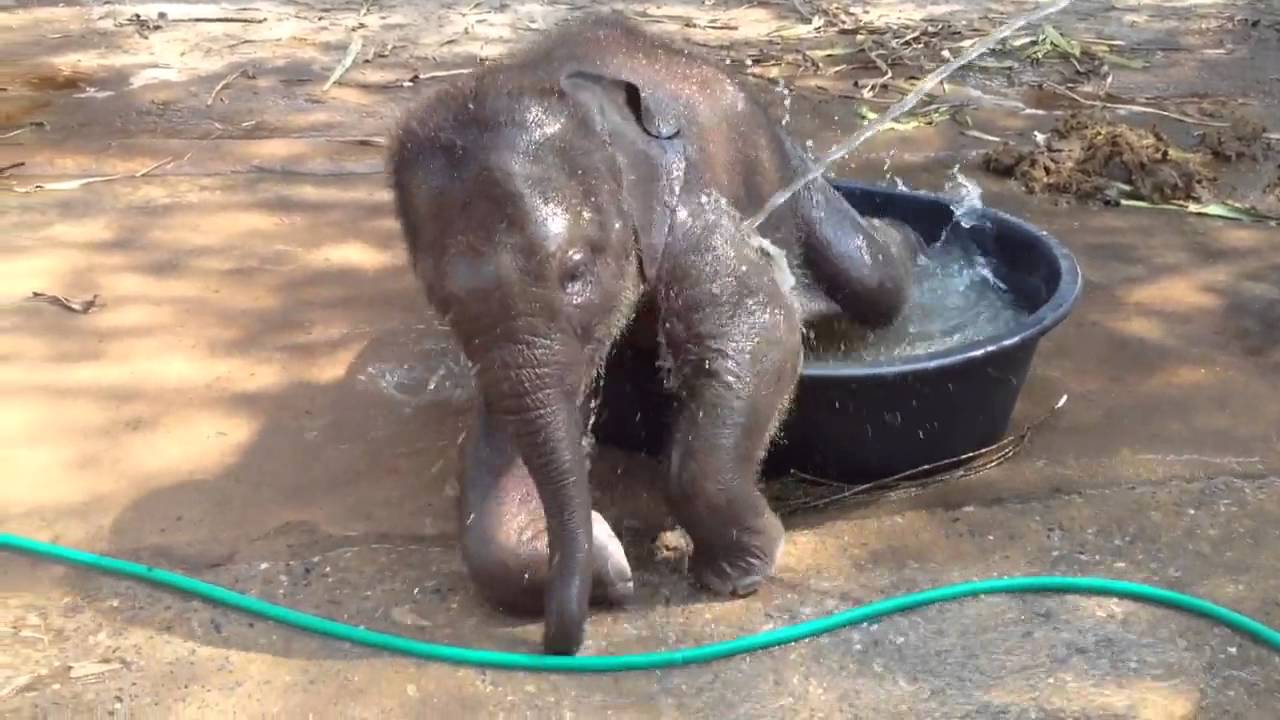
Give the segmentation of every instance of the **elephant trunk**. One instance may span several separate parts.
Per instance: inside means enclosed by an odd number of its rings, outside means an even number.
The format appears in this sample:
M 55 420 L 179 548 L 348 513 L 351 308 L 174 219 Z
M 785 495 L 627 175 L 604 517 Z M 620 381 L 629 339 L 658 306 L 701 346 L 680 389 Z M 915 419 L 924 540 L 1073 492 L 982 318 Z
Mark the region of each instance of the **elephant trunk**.
M 545 514 L 550 561 L 545 601 L 544 649 L 551 654 L 575 654 L 584 640 L 591 584 L 591 503 L 580 401 L 586 362 L 575 362 L 565 343 L 535 336 L 525 342 L 494 345 L 480 365 L 478 379 L 490 413 L 509 431 L 537 488 Z

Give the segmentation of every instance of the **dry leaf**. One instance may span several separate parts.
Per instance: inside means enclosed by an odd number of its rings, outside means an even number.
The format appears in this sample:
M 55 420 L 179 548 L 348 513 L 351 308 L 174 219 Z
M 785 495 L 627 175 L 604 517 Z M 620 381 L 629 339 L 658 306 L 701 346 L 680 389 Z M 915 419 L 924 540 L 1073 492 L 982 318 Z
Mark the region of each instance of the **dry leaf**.
M 363 42 L 362 37 L 357 35 L 353 39 L 341 61 L 330 76 L 322 88 L 321 92 L 327 92 L 347 71 L 350 68 L 361 49 Z
M 406 625 L 424 627 L 431 626 L 430 622 L 422 618 L 407 606 L 395 606 L 390 612 L 391 618 L 397 622 Z
M 88 314 L 100 308 L 102 304 L 98 302 L 100 295 L 96 294 L 87 299 L 73 299 L 65 296 L 33 291 L 28 299 L 29 302 L 41 302 L 59 306 L 76 313 L 83 314 Z

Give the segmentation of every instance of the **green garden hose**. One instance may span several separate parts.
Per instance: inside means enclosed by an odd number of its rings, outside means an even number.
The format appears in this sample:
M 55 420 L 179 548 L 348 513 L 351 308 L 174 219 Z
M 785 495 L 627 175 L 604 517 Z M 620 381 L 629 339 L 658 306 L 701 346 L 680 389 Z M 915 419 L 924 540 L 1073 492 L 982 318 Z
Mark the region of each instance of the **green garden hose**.
M 357 627 L 294 610 L 177 573 L 0 532 L 0 548 L 145 581 L 293 627 L 348 642 L 425 659 L 472 666 L 531 671 L 594 673 L 658 669 L 703 663 L 791 643 L 924 606 L 980 595 L 1019 593 L 1073 593 L 1120 597 L 1169 607 L 1214 620 L 1280 653 L 1280 631 L 1236 612 L 1195 597 L 1152 586 L 1103 578 L 1042 576 L 1014 577 L 956 584 L 882 600 L 824 617 L 722 642 L 685 649 L 612 656 L 557 656 L 482 650 L 425 642 Z

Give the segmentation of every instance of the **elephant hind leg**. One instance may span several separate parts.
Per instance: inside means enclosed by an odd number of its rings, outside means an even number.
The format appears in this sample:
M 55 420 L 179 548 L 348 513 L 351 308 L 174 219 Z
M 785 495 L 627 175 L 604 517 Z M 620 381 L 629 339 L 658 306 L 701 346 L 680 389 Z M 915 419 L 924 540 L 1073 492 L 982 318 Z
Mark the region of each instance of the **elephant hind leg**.
M 544 513 L 533 479 L 508 438 L 482 414 L 477 417 L 465 450 L 461 488 L 461 541 L 464 564 L 482 596 L 497 607 L 509 613 L 534 615 L 543 613 L 548 571 L 548 540 Z M 632 596 L 633 586 L 631 570 L 622 545 L 605 519 L 592 511 L 593 561 L 592 602 L 622 604 Z
M 805 189 L 798 200 L 803 226 L 803 253 L 805 265 L 823 291 L 840 309 L 847 318 L 873 328 L 886 326 L 895 321 L 909 300 L 913 267 L 917 257 L 924 247 L 924 241 L 906 224 L 888 220 L 861 217 L 826 181 L 817 181 Z

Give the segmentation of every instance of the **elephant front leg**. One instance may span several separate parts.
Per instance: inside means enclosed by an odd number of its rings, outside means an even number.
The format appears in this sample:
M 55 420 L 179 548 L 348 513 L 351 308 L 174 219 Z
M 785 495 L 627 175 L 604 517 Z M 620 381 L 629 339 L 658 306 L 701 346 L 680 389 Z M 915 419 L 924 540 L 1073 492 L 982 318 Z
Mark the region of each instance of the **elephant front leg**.
M 802 356 L 801 327 L 797 309 L 788 293 L 776 281 L 772 265 L 747 248 L 720 241 L 682 263 L 668 277 L 664 293 L 662 333 L 671 366 L 671 380 L 679 405 L 671 431 L 666 494 L 673 514 L 694 542 L 690 568 L 697 582 L 719 594 L 742 596 L 754 593 L 780 557 L 784 536 L 782 524 L 757 486 L 761 464 L 797 383 Z
M 471 578 L 486 599 L 504 611 L 523 614 L 543 613 L 548 572 L 548 538 L 544 513 L 534 482 L 509 436 L 481 410 L 476 414 L 464 445 L 460 480 L 461 543 L 464 563 Z M 603 517 L 592 511 L 593 563 L 592 602 L 620 604 L 631 598 L 633 589 L 632 574 L 622 545 Z

